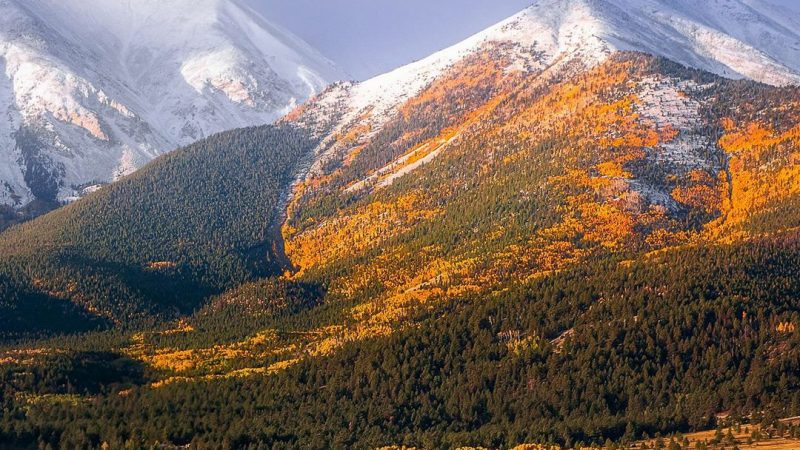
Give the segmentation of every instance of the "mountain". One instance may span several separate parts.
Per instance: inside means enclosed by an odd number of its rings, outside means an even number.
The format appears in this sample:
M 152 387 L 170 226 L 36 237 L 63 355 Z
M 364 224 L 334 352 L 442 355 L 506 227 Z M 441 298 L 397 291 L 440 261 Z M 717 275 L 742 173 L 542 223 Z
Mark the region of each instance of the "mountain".
M 220 131 L 240 127 L 270 123 L 342 76 L 334 65 L 292 34 L 270 23 L 237 0 L 168 1 L 96 0 L 5 0 L 0 3 L 0 106 L 3 119 L 0 129 L 0 204 L 21 207 L 34 200 L 51 202 L 71 200 L 132 172 L 157 156 Z
M 432 57 L 360 84 L 338 83 L 283 119 L 315 134 L 321 141 L 297 178 L 284 232 L 288 255 L 302 274 L 314 277 L 335 270 L 338 289 L 350 296 L 369 292 L 381 312 L 385 302 L 433 295 L 448 278 L 470 291 L 505 280 L 521 279 L 564 268 L 598 252 L 639 252 L 656 250 L 749 227 L 755 216 L 781 208 L 790 224 L 798 186 L 792 155 L 797 142 L 797 87 L 779 87 L 797 81 L 796 29 L 783 26 L 796 19 L 772 20 L 775 11 L 752 2 L 617 1 L 544 0 L 504 22 Z M 742 73 L 773 87 L 740 79 Z M 386 297 L 378 300 L 374 287 L 380 286 Z
M 336 83 L 271 126 L 225 132 L 161 158 L 141 170 L 62 209 L 0 234 L 0 324 L 7 346 L 0 347 L 1 441 L 17 447 L 188 446 L 203 448 L 377 448 L 388 445 L 423 448 L 508 448 L 527 443 L 556 444 L 568 448 L 720 427 L 724 418 L 786 436 L 776 418 L 800 415 L 800 245 L 800 86 L 793 85 L 797 60 L 791 53 L 792 17 L 753 1 L 539 1 L 526 11 L 452 48 L 365 83 Z M 87 377 L 85 366 L 108 368 Z

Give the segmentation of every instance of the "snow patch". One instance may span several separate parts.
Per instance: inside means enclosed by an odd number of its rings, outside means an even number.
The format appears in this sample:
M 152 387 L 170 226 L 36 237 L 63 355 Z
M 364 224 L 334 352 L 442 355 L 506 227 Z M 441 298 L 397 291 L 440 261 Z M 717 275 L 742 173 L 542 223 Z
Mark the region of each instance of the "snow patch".
M 647 126 L 653 126 L 662 131 L 669 128 L 675 131 L 676 137 L 660 144 L 658 147 L 650 150 L 651 157 L 657 162 L 670 164 L 687 170 L 698 169 L 711 169 L 716 165 L 708 159 L 708 151 L 716 146 L 713 139 L 702 128 L 703 120 L 701 114 L 702 105 L 688 94 L 701 88 L 695 82 L 649 77 L 639 83 L 637 92 L 639 101 L 635 107 Z
M 124 148 L 123 151 L 122 156 L 119 161 L 118 165 L 114 172 L 113 181 L 116 181 L 124 177 L 133 173 L 137 168 L 137 166 L 134 153 L 128 148 Z

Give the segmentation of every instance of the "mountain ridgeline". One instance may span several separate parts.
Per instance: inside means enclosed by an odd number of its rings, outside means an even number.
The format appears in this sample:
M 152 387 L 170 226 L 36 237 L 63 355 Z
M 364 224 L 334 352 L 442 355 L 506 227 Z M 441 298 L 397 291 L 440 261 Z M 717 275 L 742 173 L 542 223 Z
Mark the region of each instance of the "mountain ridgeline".
M 0 237 L 0 275 L 10 283 L 37 292 L 30 301 L 42 302 L 37 296 L 50 296 L 55 303 L 71 302 L 88 317 L 120 325 L 139 323 L 149 317 L 173 317 L 191 312 L 210 296 L 248 281 L 281 273 L 285 268 L 280 245 L 274 245 L 279 232 L 278 206 L 288 189 L 299 161 L 313 145 L 303 133 L 290 126 L 263 126 L 221 133 L 163 157 L 136 173 L 75 203 L 44 217 L 9 230 Z M 59 316 L 30 308 L 25 299 L 3 296 L 2 328 L 4 332 L 25 331 L 25 324 L 32 320 L 55 324 L 63 321 Z M 26 298 L 25 290 L 9 289 Z

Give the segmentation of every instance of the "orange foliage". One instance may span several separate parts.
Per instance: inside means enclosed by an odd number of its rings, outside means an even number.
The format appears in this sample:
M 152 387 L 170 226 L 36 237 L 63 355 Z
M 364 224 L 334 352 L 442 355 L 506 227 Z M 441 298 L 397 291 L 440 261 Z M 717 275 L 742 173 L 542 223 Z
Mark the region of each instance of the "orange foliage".
M 342 258 L 359 253 L 379 245 L 386 239 L 408 229 L 418 222 L 431 219 L 439 213 L 435 210 L 422 208 L 422 196 L 412 192 L 389 203 L 375 202 L 362 207 L 358 210 L 326 221 L 316 227 L 297 234 L 291 227 L 285 226 L 283 231 L 286 242 L 286 252 L 296 266 L 302 269 L 318 266 L 324 266 Z
M 152 262 L 148 263 L 147 268 L 151 270 L 159 270 L 164 269 L 175 268 L 177 265 L 177 263 L 169 261 L 158 261 L 156 262 Z
M 728 117 L 726 117 L 721 119 L 720 123 L 724 131 L 729 132 L 735 129 L 735 123 L 732 118 Z
M 695 170 L 689 173 L 689 179 L 686 184 L 677 187 L 672 191 L 672 196 L 675 200 L 692 208 L 703 211 L 709 214 L 713 214 L 719 211 L 722 204 L 724 192 L 720 190 L 717 181 L 724 181 L 724 173 L 719 174 L 722 179 L 714 179 L 704 171 L 699 170 Z
M 669 143 L 679 136 L 679 131 L 670 124 L 667 124 L 659 129 L 659 141 L 663 143 Z
M 791 162 L 800 160 L 800 124 L 781 133 L 761 123 L 751 122 L 737 129 L 731 119 L 723 124 L 728 132 L 720 139 L 720 146 L 731 154 L 729 165 L 730 179 L 730 202 L 724 205 L 727 215 L 727 225 L 731 225 L 747 220 L 751 211 L 761 208 L 800 193 L 800 166 Z
M 779 141 L 776 137 L 774 131 L 764 127 L 758 123 L 749 123 L 744 130 L 736 132 L 730 132 L 722 137 L 719 142 L 720 146 L 726 151 L 732 153 L 739 153 L 753 150 L 759 147 L 764 147 L 775 144 Z
M 596 166 L 598 170 L 603 177 L 616 178 L 632 178 L 632 174 L 629 172 L 624 170 L 621 164 L 617 161 L 606 161 L 608 162 L 601 163 Z
M 793 333 L 796 331 L 796 327 L 794 323 L 790 322 L 782 322 L 777 325 L 776 330 L 777 332 L 782 333 L 787 333 L 785 334 Z
M 597 243 L 605 247 L 612 248 L 619 248 L 623 247 L 626 241 L 633 233 L 634 222 L 633 218 L 609 204 L 583 204 L 580 208 L 580 212 L 581 220 L 585 229 L 584 240 Z
M 471 56 L 449 71 L 456 76 L 444 77 L 438 79 L 419 95 L 411 99 L 401 108 L 400 112 L 407 117 L 416 109 L 424 108 L 430 105 L 440 105 L 443 98 L 451 98 L 453 92 L 468 92 L 482 85 L 496 85 L 507 76 L 503 69 L 508 62 L 491 56 L 490 51 L 485 51 Z M 467 100 L 466 96 L 459 96 L 455 101 L 465 104 Z

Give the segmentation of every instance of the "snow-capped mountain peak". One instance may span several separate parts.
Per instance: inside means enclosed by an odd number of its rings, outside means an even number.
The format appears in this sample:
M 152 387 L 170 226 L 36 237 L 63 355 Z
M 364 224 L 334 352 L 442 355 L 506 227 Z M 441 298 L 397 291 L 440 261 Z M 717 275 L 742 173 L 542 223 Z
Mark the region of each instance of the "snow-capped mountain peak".
M 363 90 L 387 93 L 387 89 L 398 90 L 410 79 L 428 80 L 488 42 L 513 42 L 525 47 L 542 51 L 551 62 L 568 53 L 578 52 L 599 62 L 616 50 L 632 50 L 662 56 L 685 65 L 706 70 L 731 78 L 743 77 L 775 85 L 800 84 L 800 15 L 759 0 L 537 0 L 528 8 L 516 15 L 451 47 L 429 57 L 363 83 Z
M 332 158 L 339 158 L 345 150 L 333 137 L 358 124 L 376 134 L 386 122 L 396 115 L 401 105 L 418 94 L 460 61 L 492 44 L 510 44 L 514 53 L 509 70 L 554 70 L 568 64 L 588 68 L 601 63 L 617 51 L 637 51 L 663 57 L 676 62 L 731 78 L 747 78 L 773 85 L 800 84 L 800 19 L 797 14 L 773 6 L 761 0 L 536 0 L 531 6 L 517 14 L 453 46 L 423 59 L 361 83 L 337 85 L 305 106 L 302 114 L 290 118 L 317 131 L 323 138 L 309 174 L 314 174 Z
M 0 97 L 3 120 L 0 124 L 0 204 L 22 205 L 35 198 L 64 200 L 78 194 L 86 186 L 106 182 L 128 173 L 166 151 L 226 129 L 271 122 L 322 90 L 327 84 L 345 76 L 333 64 L 301 40 L 264 19 L 237 0 L 0 0 Z

